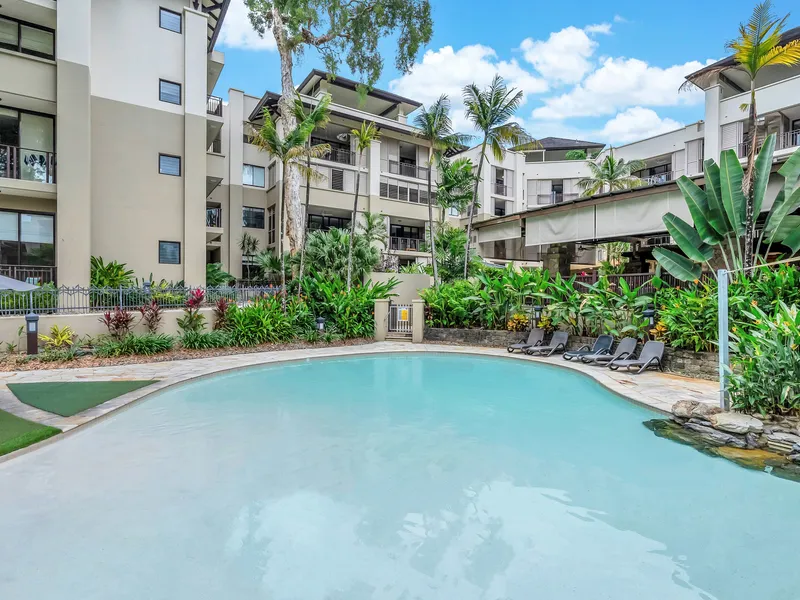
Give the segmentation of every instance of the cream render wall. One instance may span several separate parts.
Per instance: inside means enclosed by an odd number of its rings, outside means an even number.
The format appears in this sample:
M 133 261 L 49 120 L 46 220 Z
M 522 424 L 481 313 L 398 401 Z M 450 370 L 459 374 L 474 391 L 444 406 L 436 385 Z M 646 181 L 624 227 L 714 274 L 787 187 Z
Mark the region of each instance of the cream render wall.
M 21 98 L 25 105 L 20 107 L 43 112 L 54 113 L 56 97 L 56 61 L 41 58 L 10 51 L 0 48 L 0 94 L 12 93 Z

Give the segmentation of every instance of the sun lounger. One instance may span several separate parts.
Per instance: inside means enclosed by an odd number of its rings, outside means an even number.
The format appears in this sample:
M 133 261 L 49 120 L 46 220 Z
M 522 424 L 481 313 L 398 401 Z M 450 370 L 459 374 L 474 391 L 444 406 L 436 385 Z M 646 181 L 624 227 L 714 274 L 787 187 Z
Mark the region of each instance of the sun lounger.
M 508 352 L 513 353 L 515 349 L 523 352 L 530 347 L 541 345 L 544 339 L 544 330 L 537 328 L 532 328 L 526 341 L 522 341 L 519 343 L 513 344 L 507 347 Z
M 525 350 L 526 353 L 530 355 L 543 355 L 550 356 L 559 351 L 565 351 L 569 336 L 567 332 L 560 331 L 556 331 L 553 336 L 549 344 L 531 347 Z
M 589 355 L 608 354 L 613 346 L 614 338 L 610 335 L 600 335 L 597 339 L 592 347 L 585 345 L 577 350 L 564 352 L 563 357 L 566 360 L 570 360 Z
M 613 360 L 620 359 L 626 359 L 634 353 L 638 342 L 635 338 L 626 337 L 621 340 L 615 350 L 596 354 L 592 354 L 581 356 L 580 359 L 583 363 L 600 364 L 605 365 Z
M 615 360 L 611 361 L 608 365 L 609 369 L 616 370 L 623 367 L 629 370 L 638 367 L 637 373 L 641 373 L 649 367 L 656 366 L 663 371 L 662 361 L 664 350 L 664 343 L 656 341 L 648 341 L 644 346 L 638 358 L 631 358 Z

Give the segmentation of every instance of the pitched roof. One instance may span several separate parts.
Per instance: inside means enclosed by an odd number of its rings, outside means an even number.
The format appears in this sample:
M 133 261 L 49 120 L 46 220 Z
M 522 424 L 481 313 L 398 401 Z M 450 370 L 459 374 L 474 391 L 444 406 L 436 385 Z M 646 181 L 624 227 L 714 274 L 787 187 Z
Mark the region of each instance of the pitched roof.
M 546 150 L 568 150 L 575 149 L 598 148 L 602 148 L 606 145 L 603 143 L 580 140 L 552 137 L 546 137 L 537 140 L 540 148 Z

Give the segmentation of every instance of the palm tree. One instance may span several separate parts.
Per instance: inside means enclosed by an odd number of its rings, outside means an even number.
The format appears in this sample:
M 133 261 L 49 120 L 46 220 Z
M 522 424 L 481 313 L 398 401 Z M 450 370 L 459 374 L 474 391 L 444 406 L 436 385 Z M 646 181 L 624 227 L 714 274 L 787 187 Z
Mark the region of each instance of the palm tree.
M 238 245 L 243 257 L 252 257 L 258 251 L 259 245 L 259 240 L 253 236 L 246 232 L 241 235 Z M 247 280 L 250 278 L 250 266 L 248 262 Z
M 771 12 L 771 0 L 766 0 L 755 7 L 748 23 L 740 24 L 738 37 L 728 43 L 726 47 L 734 53 L 733 57 L 738 69 L 744 70 L 750 80 L 750 97 L 748 125 L 749 129 L 748 156 L 748 163 L 743 185 L 746 196 L 745 250 L 744 263 L 745 269 L 753 266 L 753 249 L 755 211 L 754 194 L 755 161 L 757 148 L 757 122 L 756 89 L 755 81 L 759 72 L 765 67 L 775 65 L 792 66 L 800 63 L 800 40 L 793 40 L 784 45 L 779 45 L 789 14 L 778 20 Z
M 428 152 L 427 191 L 429 221 L 429 239 L 434 277 L 434 285 L 438 286 L 439 279 L 435 256 L 435 232 L 433 218 L 432 195 L 432 169 L 434 161 L 439 165 L 445 152 L 458 147 L 467 142 L 470 136 L 454 132 L 449 114 L 450 102 L 446 95 L 441 95 L 429 108 L 421 107 L 413 123 L 418 129 L 418 136 L 429 142 Z
M 252 135 L 252 142 L 262 151 L 268 152 L 279 160 L 282 166 L 282 173 L 286 174 L 290 165 L 296 166 L 302 170 L 306 167 L 301 162 L 303 158 L 324 156 L 329 150 L 323 146 L 306 147 L 306 142 L 321 119 L 319 114 L 327 111 L 331 99 L 329 95 L 324 95 L 310 114 L 293 129 L 281 136 L 278 132 L 275 122 L 269 109 L 265 108 L 263 114 L 263 125 Z M 282 302 L 285 309 L 286 297 L 286 284 L 285 257 L 283 248 L 286 231 L 286 222 L 284 192 L 284 187 L 282 184 L 279 188 L 279 208 L 281 223 L 281 234 L 279 240 L 278 251 L 281 261 L 281 286 Z
M 645 162 L 640 160 L 625 161 L 624 159 L 616 159 L 612 148 L 600 162 L 586 161 L 587 166 L 591 172 L 591 176 L 581 179 L 578 183 L 578 187 L 583 190 L 582 196 L 587 197 L 600 193 L 630 189 L 642 185 L 643 181 L 633 173 L 646 167 Z
M 317 120 L 315 123 L 315 129 L 326 127 L 330 120 L 330 110 L 328 109 L 315 113 L 310 107 L 308 111 L 298 93 L 294 103 L 294 115 L 297 122 L 301 122 L 313 116 Z M 305 201 L 303 217 L 307 222 L 308 217 L 310 200 L 310 186 L 311 180 L 319 174 L 311 168 L 311 153 L 306 154 L 306 182 Z M 298 279 L 302 280 L 304 275 L 305 257 L 305 245 L 307 234 L 307 224 L 303 225 L 301 239 L 301 252 Z M 330 151 L 330 144 L 318 144 L 320 148 L 326 147 L 329 154 Z M 311 147 L 311 139 L 309 135 L 306 146 L 309 151 Z M 297 292 L 299 297 L 303 286 L 298 286 Z
M 459 158 L 453 161 L 443 159 L 439 164 L 438 172 L 439 178 L 437 185 L 437 203 L 441 211 L 440 222 L 444 222 L 447 210 L 454 209 L 459 213 L 464 213 L 469 205 L 476 176 L 471 160 L 467 158 Z
M 514 88 L 508 89 L 501 76 L 496 75 L 488 88 L 482 90 L 472 83 L 463 89 L 463 97 L 466 117 L 483 136 L 478 162 L 476 177 L 469 213 L 463 273 L 466 279 L 470 258 L 470 247 L 472 224 L 477 201 L 478 189 L 487 146 L 491 147 L 494 157 L 498 162 L 503 160 L 507 148 L 524 144 L 535 143 L 519 124 L 511 121 L 523 98 L 523 92 Z
M 365 212 L 363 216 L 362 231 L 361 235 L 366 238 L 369 244 L 377 243 L 382 246 L 386 246 L 387 236 L 387 231 L 385 219 L 385 215 L 378 213 Z
M 347 279 L 346 284 L 348 292 L 351 288 L 352 276 L 352 264 L 353 246 L 355 237 L 357 218 L 357 209 L 361 174 L 360 170 L 364 151 L 369 149 L 373 141 L 379 140 L 379 133 L 377 128 L 373 122 L 362 122 L 360 129 L 351 129 L 351 135 L 356 139 L 357 157 L 356 167 L 357 166 L 355 186 L 354 202 L 351 220 L 351 232 L 354 234 L 350 236 L 348 251 L 347 266 Z

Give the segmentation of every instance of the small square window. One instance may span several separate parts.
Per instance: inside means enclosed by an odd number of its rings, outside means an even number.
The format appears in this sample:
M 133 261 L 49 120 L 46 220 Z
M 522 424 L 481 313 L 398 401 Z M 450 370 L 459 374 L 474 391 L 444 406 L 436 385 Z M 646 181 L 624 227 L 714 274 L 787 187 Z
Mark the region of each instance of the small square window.
M 182 33 L 182 18 L 181 14 L 164 8 L 160 8 L 159 22 L 159 26 L 164 29 L 177 33 Z
M 163 154 L 159 154 L 159 173 L 172 176 L 181 176 L 181 157 Z
M 265 229 L 265 210 L 262 208 L 245 206 L 243 209 L 243 227 L 258 229 Z
M 164 80 L 159 80 L 159 101 L 180 105 L 181 103 L 181 84 Z
M 180 264 L 180 242 L 159 241 L 159 264 Z
M 247 164 L 243 164 L 243 185 L 261 187 L 265 187 L 265 171 L 264 167 L 256 166 Z

